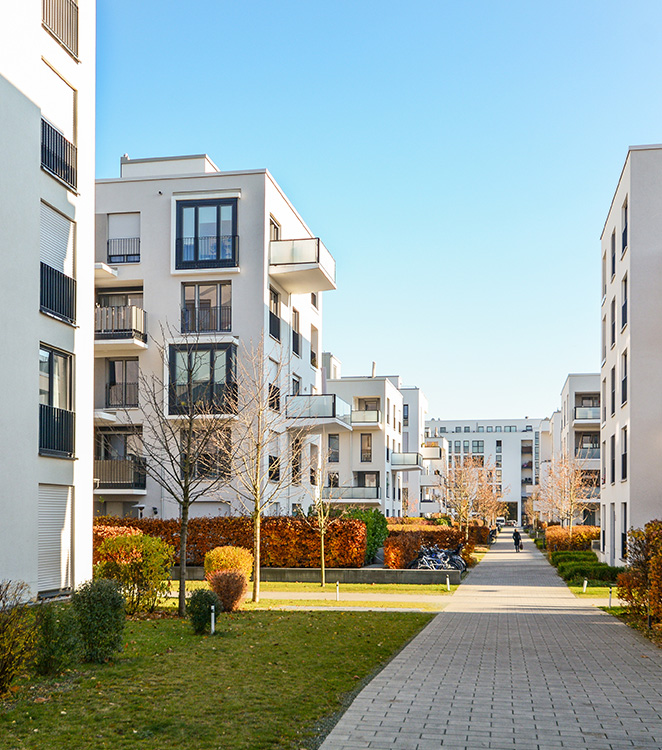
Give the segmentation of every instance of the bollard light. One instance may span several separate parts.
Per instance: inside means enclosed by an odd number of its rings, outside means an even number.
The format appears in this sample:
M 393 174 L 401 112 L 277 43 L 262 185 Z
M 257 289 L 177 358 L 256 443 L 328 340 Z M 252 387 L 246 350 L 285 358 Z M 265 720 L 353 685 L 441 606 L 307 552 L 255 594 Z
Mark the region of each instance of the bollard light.
M 609 589 L 609 608 L 613 607 L 612 606 L 612 587 L 610 584 Z
M 215 631 L 215 605 L 211 604 L 211 635 L 214 635 Z
M 337 581 L 336 584 L 336 601 L 339 601 L 339 581 Z
M 447 590 L 450 591 L 450 581 L 449 574 L 447 574 L 446 577 L 446 582 Z
M 587 585 L 588 585 L 588 581 L 585 577 L 583 584 L 583 593 L 586 593 Z

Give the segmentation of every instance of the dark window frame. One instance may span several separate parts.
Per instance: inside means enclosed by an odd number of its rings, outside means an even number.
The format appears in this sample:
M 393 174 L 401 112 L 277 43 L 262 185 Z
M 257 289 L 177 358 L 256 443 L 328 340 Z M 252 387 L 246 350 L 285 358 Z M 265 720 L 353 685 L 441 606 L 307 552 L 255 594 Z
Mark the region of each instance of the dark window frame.
M 188 354 L 188 380 L 193 374 L 193 367 L 190 359 L 193 354 L 202 351 L 209 351 L 213 354 L 210 358 L 210 376 L 207 388 L 211 390 L 211 400 L 206 404 L 218 405 L 219 410 L 217 414 L 236 413 L 237 403 L 236 359 L 236 344 L 218 343 L 203 344 L 193 346 L 184 344 L 170 344 L 168 365 L 169 377 L 169 391 L 168 414 L 173 415 L 188 414 L 188 405 L 184 402 L 178 407 L 176 372 L 177 353 L 184 352 Z M 218 353 L 222 353 L 226 356 L 225 368 L 226 378 L 223 383 L 216 383 L 213 378 L 215 367 L 215 359 Z
M 175 265 L 176 269 L 216 268 L 237 267 L 239 263 L 238 252 L 238 233 L 237 229 L 238 217 L 238 198 L 215 198 L 214 199 L 180 200 L 176 201 L 176 242 Z M 200 236 L 198 232 L 198 223 L 199 207 L 214 206 L 217 212 L 216 221 L 216 258 L 200 258 Z M 183 214 L 184 208 L 196 208 L 194 221 L 193 254 L 193 260 L 184 260 L 183 255 Z M 220 210 L 222 206 L 232 206 L 232 235 L 220 235 L 221 222 L 220 217 Z M 221 257 L 223 247 L 228 245 L 222 241 L 223 237 L 230 237 L 230 257 Z

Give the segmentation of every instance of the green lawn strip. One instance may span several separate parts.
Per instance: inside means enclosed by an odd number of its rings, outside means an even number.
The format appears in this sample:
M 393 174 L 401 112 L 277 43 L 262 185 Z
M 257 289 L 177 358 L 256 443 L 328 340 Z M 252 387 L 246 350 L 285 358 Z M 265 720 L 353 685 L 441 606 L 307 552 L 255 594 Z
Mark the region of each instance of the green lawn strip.
M 393 655 L 431 619 L 429 614 L 387 612 L 271 612 L 257 611 L 219 617 L 219 636 L 195 637 L 186 621 L 168 619 L 127 622 L 125 650 L 112 664 L 86 666 L 57 680 L 41 678 L 22 679 L 13 698 L 0 704 L 0 749 L 16 748 L 62 750 L 146 748 L 177 749 L 194 746 L 198 750 L 260 750 L 270 748 L 310 748 L 315 726 L 342 707 L 343 697 Z
M 609 586 L 596 584 L 587 586 L 586 592 L 583 592 L 583 584 L 581 585 L 569 585 L 568 587 L 574 595 L 580 598 L 604 598 L 608 599 L 609 595 Z M 614 603 L 618 602 L 617 593 L 617 587 L 615 583 L 612 588 L 612 600 Z
M 343 592 L 356 593 L 390 594 L 394 595 L 403 594 L 448 595 L 453 593 L 457 589 L 458 585 L 451 585 L 449 592 L 444 584 L 431 585 L 421 584 L 340 584 L 341 597 Z M 324 593 L 335 593 L 336 587 L 335 583 L 328 582 L 324 588 L 318 583 L 311 583 L 295 582 L 291 583 L 279 582 L 261 582 L 260 587 L 261 592 Z M 208 588 L 206 581 L 187 581 L 187 591 L 199 588 Z M 172 581 L 171 592 L 176 595 L 180 589 L 177 581 Z
M 347 609 L 355 608 L 398 609 L 414 609 L 432 612 L 441 612 L 446 604 L 442 605 L 425 602 L 407 601 L 409 602 L 371 600 L 365 601 L 343 600 L 341 596 L 340 601 L 323 599 L 271 599 L 264 597 L 257 603 L 247 601 L 242 604 L 242 610 L 272 610 L 296 607 L 302 608 L 319 607 L 341 607 Z

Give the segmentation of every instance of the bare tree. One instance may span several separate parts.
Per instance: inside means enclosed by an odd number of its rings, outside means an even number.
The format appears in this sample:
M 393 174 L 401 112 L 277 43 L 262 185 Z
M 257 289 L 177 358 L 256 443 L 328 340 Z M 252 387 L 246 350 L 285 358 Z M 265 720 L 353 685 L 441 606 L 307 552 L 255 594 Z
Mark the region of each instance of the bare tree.
M 506 507 L 506 503 L 496 481 L 496 470 L 493 464 L 489 462 L 483 466 L 476 466 L 477 478 L 477 487 L 475 508 L 476 512 L 488 525 L 492 527 L 496 526 L 496 517 L 504 515 Z
M 196 334 L 174 334 L 169 328 L 161 328 L 161 341 L 154 341 L 161 359 L 163 376 L 153 372 L 140 376 L 139 385 L 143 429 L 140 441 L 145 460 L 144 471 L 170 496 L 178 503 L 180 511 L 180 554 L 178 614 L 184 617 L 187 571 L 186 548 L 190 507 L 198 499 L 218 493 L 230 479 L 231 437 L 232 415 L 238 410 L 233 346 L 202 344 Z M 217 382 L 211 373 L 225 372 L 224 382 Z
M 479 491 L 479 476 L 482 469 L 482 462 L 473 456 L 465 456 L 461 458 L 456 456 L 452 465 L 448 467 L 447 478 L 447 505 L 453 513 L 461 528 L 465 528 L 465 538 L 468 539 L 470 519 L 476 510 Z
M 578 518 L 583 519 L 586 512 L 592 510 L 595 506 L 594 492 L 597 485 L 597 475 L 584 469 L 581 462 L 575 458 L 564 454 L 551 460 L 541 481 L 538 503 L 539 509 L 547 514 L 549 518 L 560 521 L 564 526 L 568 526 L 571 532 L 574 521 Z
M 283 498 L 290 488 L 297 489 L 301 484 L 305 430 L 296 426 L 296 422 L 287 415 L 281 387 L 284 381 L 283 363 L 267 356 L 264 340 L 260 340 L 257 345 L 241 346 L 238 357 L 239 405 L 233 424 L 233 448 L 230 459 L 233 488 L 240 506 L 252 521 L 254 559 L 252 601 L 259 601 L 260 583 L 261 522 L 265 513 Z

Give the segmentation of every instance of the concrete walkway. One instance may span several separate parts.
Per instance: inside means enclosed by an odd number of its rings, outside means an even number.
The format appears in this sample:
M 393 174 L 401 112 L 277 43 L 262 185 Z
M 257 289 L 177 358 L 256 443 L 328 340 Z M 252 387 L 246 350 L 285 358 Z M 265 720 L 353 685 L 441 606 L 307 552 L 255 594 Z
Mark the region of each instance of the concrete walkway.
M 503 532 L 489 553 L 455 593 L 446 608 L 360 693 L 321 746 L 322 750 L 429 750 L 436 748 L 512 750 L 550 750 L 569 749 L 612 750 L 662 748 L 662 651 L 613 617 L 572 595 L 528 538 L 524 540 L 524 552 L 515 553 L 510 532 Z

